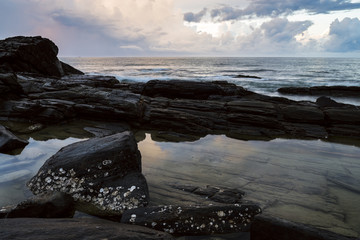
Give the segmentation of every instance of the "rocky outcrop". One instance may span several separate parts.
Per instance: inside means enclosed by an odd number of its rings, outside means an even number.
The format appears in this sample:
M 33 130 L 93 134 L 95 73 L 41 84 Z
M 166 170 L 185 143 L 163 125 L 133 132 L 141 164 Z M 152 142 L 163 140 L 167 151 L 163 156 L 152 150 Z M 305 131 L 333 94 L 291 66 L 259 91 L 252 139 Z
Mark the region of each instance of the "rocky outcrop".
M 234 84 L 229 83 L 225 81 L 203 82 L 193 82 L 178 80 L 161 81 L 159 80 L 151 80 L 146 83 L 143 87 L 141 94 L 152 98 L 163 97 L 171 99 L 194 99 L 205 100 L 211 97 L 224 96 L 240 96 L 251 95 L 252 93 L 240 87 L 238 87 Z
M 62 62 L 57 58 L 58 50 L 57 46 L 53 42 L 48 39 L 40 37 L 25 37 L 20 36 L 16 37 L 8 38 L 4 40 L 0 40 L 0 72 L 9 72 L 38 74 L 48 76 L 59 77 L 70 74 L 83 74 L 82 72 Z
M 24 140 L 21 139 L 17 137 L 5 128 L 4 126 L 0 125 L 0 153 L 11 153 L 13 150 L 20 149 L 24 148 L 28 143 L 28 141 Z
M 51 192 L 45 192 L 29 199 L 19 204 L 14 208 L 8 209 L 7 214 L 3 217 L 10 218 L 69 218 L 73 217 L 75 210 L 75 204 L 72 197 L 64 193 L 49 191 Z
M 34 194 L 39 194 L 46 191 L 58 191 L 71 195 L 77 203 L 77 209 L 95 215 L 110 218 L 113 216 L 120 216 L 124 210 L 147 205 L 149 196 L 147 184 L 145 179 L 141 172 L 141 157 L 134 138 L 130 131 L 104 137 L 91 139 L 73 144 L 65 147 L 45 162 L 35 177 L 29 181 L 28 186 Z
M 261 77 L 250 75 L 238 74 L 240 75 L 236 75 L 235 78 L 248 78 L 261 79 Z
M 120 119 L 129 123 L 132 127 L 157 130 L 170 133 L 202 136 L 213 133 L 221 133 L 233 138 L 246 139 L 270 139 L 278 137 L 317 138 L 329 138 L 338 136 L 347 137 L 359 137 L 355 133 L 360 131 L 357 118 L 360 110 L 357 106 L 339 104 L 318 102 L 297 102 L 283 98 L 269 97 L 247 91 L 240 87 L 224 82 L 212 82 L 212 83 L 184 81 L 151 81 L 147 83 L 134 83 L 136 87 L 129 83 L 119 83 L 114 77 L 98 76 L 83 76 L 75 75 L 60 79 L 38 78 L 18 76 L 18 81 L 24 91 L 24 97 L 3 101 L 0 105 L 0 116 L 4 119 L 19 121 L 26 119 L 35 123 L 50 124 L 77 118 L 96 119 L 104 119 L 116 121 Z
M 292 222 L 282 219 L 265 216 L 260 215 L 256 217 L 251 227 L 251 240 L 351 240 L 351 239 L 355 240 L 355 238 L 350 238 L 331 232 L 324 230 L 319 229 L 308 225 L 300 224 Z
M 360 95 L 360 87 L 358 86 L 315 86 L 313 87 L 286 87 L 280 88 L 279 87 L 278 92 L 283 94 L 300 95 L 322 96 L 344 97 L 359 97 Z
M 251 223 L 255 215 L 259 214 L 261 210 L 257 205 L 235 205 L 215 206 L 160 206 L 140 208 L 125 211 L 121 219 L 121 222 L 139 225 L 148 227 L 173 234 L 184 235 L 206 235 L 216 233 L 228 233 L 244 231 L 248 231 Z
M 166 233 L 157 231 L 151 229 L 133 225 L 122 224 L 100 219 L 92 218 L 57 219 L 21 218 L 15 219 L 0 219 L 0 239 L 4 239 L 21 240 L 25 239 L 30 240 L 46 240 L 50 239 L 55 240 L 61 240 L 65 239 L 70 240 L 95 239 L 130 240 L 169 240 L 174 239 L 172 236 Z
M 181 134 L 185 140 L 185 135 L 201 136 L 214 133 L 221 133 L 233 138 L 246 139 L 272 139 L 278 137 L 317 138 L 347 137 L 358 138 L 360 130 L 358 117 L 360 113 L 360 109 L 355 106 L 339 104 L 333 101 L 319 99 L 317 103 L 309 102 L 297 102 L 282 98 L 265 96 L 248 91 L 243 88 L 224 81 L 205 82 L 172 80 L 168 81 L 153 80 L 146 83 L 138 83 L 120 82 L 113 77 L 76 75 L 62 76 L 68 73 L 58 64 L 56 56 L 57 48 L 51 41 L 40 37 L 16 37 L 1 41 L 0 45 L 3 50 L 0 57 L 0 71 L 15 71 L 17 75 L 2 75 L 0 86 L 2 92 L 13 92 L 0 103 L 0 118 L 4 120 L 29 121 L 45 125 L 69 120 L 76 118 L 118 120 L 126 121 L 133 127 L 166 132 L 168 138 Z M 13 62 L 26 60 L 35 50 L 39 52 L 31 62 L 38 63 L 36 67 L 29 63 L 23 64 Z M 32 74 L 42 74 L 36 77 Z M 44 77 L 49 75 L 57 77 Z

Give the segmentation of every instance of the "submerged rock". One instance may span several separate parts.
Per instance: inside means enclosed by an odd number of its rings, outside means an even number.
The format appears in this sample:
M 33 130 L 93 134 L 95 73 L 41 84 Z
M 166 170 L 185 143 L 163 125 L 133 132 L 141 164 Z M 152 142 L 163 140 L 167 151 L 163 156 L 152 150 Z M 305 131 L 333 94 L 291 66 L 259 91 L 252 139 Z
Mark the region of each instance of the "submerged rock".
M 109 217 L 121 215 L 124 210 L 147 205 L 149 196 L 146 180 L 141 173 L 141 156 L 134 138 L 133 134 L 129 132 L 124 132 L 104 137 L 94 138 L 72 144 L 63 148 L 49 159 L 45 163 L 36 175 L 28 182 L 28 186 L 35 195 L 47 191 L 58 191 L 66 193 L 70 195 L 76 200 L 78 209 L 87 213 L 104 217 Z
M 236 205 L 208 206 L 160 206 L 139 208 L 125 211 L 121 219 L 121 223 L 129 223 L 147 227 L 173 234 L 186 235 L 206 235 L 216 233 L 228 233 L 244 231 L 248 231 L 251 223 L 255 215 L 259 214 L 261 210 L 257 205 L 242 205 L 234 204 Z
M 257 76 L 251 75 L 238 74 L 240 75 L 236 75 L 235 78 L 249 78 L 260 79 L 262 78 Z
M 307 225 L 292 222 L 282 219 L 266 216 L 261 215 L 257 216 L 251 226 L 251 240 L 348 240 L 352 239 L 355 240 L 355 238 L 346 237 L 335 233 L 320 229 Z
M 6 216 L 8 218 L 70 218 L 74 215 L 75 209 L 75 205 L 72 197 L 64 193 L 56 192 L 45 192 L 29 199 L 19 204 L 14 208 L 9 211 Z
M 5 128 L 4 126 L 0 125 L 0 153 L 9 153 L 12 151 L 20 148 L 24 148 L 28 143 L 28 141 L 24 140 L 21 139 L 17 137 Z
M 191 185 L 181 185 L 173 184 L 172 187 L 181 190 L 192 193 L 196 195 L 199 195 L 203 197 L 208 200 L 210 200 L 215 202 L 231 204 L 237 204 L 242 202 L 242 198 L 245 194 L 245 192 L 235 188 L 217 187 L 208 185 L 204 187 L 200 187 Z
M 147 228 L 126 224 L 122 224 L 100 219 L 92 218 L 57 219 L 21 218 L 15 219 L 0 219 L 0 239 L 25 240 L 46 240 L 50 239 L 55 240 L 79 240 L 83 239 L 92 240 L 106 239 L 117 240 L 167 240 L 174 239 L 172 236 L 166 233 L 157 231 Z

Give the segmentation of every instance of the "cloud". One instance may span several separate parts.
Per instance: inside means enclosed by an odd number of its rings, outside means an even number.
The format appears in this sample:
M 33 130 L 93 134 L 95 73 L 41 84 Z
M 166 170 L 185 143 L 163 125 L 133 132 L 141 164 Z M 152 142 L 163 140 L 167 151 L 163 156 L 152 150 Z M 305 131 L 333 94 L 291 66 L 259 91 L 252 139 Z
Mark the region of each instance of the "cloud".
M 297 42 L 295 37 L 305 31 L 312 25 L 312 21 L 290 21 L 285 18 L 276 18 L 268 22 L 263 23 L 260 27 L 255 29 L 250 35 L 244 36 L 240 36 L 236 39 L 241 50 L 248 52 L 255 51 L 264 53 L 269 54 L 277 52 L 296 53 L 303 46 L 298 42 Z
M 185 26 L 182 12 L 174 8 L 173 0 L 162 0 L 142 1 L 124 0 L 120 1 L 114 0 L 99 1 L 95 0 L 54 0 L 50 1 L 42 0 L 12 0 L 17 2 L 18 12 L 29 12 L 33 14 L 17 24 L 20 25 L 36 18 L 32 25 L 37 27 L 32 30 L 33 34 L 47 37 L 55 41 L 59 46 L 61 54 L 67 56 L 77 54 L 86 56 L 99 55 L 101 51 L 103 56 L 147 54 L 161 55 L 165 52 L 170 54 L 198 52 L 204 50 L 211 37 L 207 33 L 200 34 Z M 199 15 L 207 13 L 205 8 Z M 6 2 L 12 3 L 10 0 L 2 0 Z
M 360 9 L 360 3 L 353 3 L 349 0 L 306 0 L 302 1 L 294 0 L 289 0 L 285 1 L 281 0 L 254 0 L 245 8 L 238 8 L 230 6 L 223 6 L 219 8 L 215 8 L 211 10 L 211 17 L 220 21 L 225 21 L 242 19 L 252 17 L 275 17 L 288 15 L 296 11 L 304 10 L 310 13 L 315 14 L 323 13 L 326 14 L 335 11 L 358 9 Z
M 326 50 L 332 52 L 343 52 L 360 51 L 360 20 L 357 18 L 344 18 L 341 22 L 337 19 L 331 24 L 329 34 L 329 39 L 325 45 Z
M 191 22 L 200 22 L 202 18 L 206 15 L 207 11 L 207 10 L 205 7 L 204 9 L 197 13 L 188 12 L 184 14 L 184 21 Z

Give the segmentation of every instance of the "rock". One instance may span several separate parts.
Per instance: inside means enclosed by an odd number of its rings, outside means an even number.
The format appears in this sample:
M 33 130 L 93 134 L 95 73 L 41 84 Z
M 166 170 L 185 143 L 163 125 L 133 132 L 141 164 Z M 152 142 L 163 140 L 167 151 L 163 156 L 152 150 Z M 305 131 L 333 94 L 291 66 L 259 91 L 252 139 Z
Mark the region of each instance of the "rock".
M 326 96 L 347 97 L 359 97 L 360 95 L 360 87 L 358 86 L 315 86 L 313 87 L 288 87 L 280 88 L 279 87 L 278 92 L 283 94 L 302 95 Z
M 4 126 L 0 125 L 0 152 L 3 153 L 9 153 L 16 149 L 23 148 L 28 144 L 28 141 L 24 140 L 21 139 L 17 137 L 5 128 Z
M 251 240 L 350 240 L 355 238 L 350 238 L 331 232 L 324 230 L 318 229 L 314 227 L 308 225 L 300 224 L 277 218 L 266 216 L 260 215 L 255 217 L 255 219 L 251 226 Z
M 314 106 L 300 106 L 296 105 L 294 106 L 281 106 L 281 112 L 283 115 L 284 119 L 285 119 L 291 122 L 312 123 L 324 123 L 324 113 L 318 108 Z
M 322 96 L 323 97 L 319 97 L 316 101 L 316 103 L 319 107 L 323 108 L 332 107 L 345 107 L 350 105 L 339 103 L 328 97 Z
M 16 37 L 1 41 L 0 48 L 5 50 L 0 53 L 0 72 L 11 73 L 6 75 L 0 75 L 0 91 L 7 92 L 0 105 L 0 119 L 7 121 L 24 121 L 46 125 L 64 122 L 79 118 L 83 119 L 116 121 L 120 120 L 129 124 L 131 128 L 149 131 L 155 130 L 159 132 L 158 137 L 168 141 L 175 141 L 182 139 L 192 141 L 208 134 L 224 134 L 230 137 L 246 140 L 257 139 L 268 140 L 280 137 L 313 138 L 326 138 L 330 136 L 333 141 L 338 141 L 336 136 L 352 139 L 359 138 L 360 127 L 359 120 L 359 108 L 351 105 L 341 105 L 325 98 L 319 98 L 316 104 L 311 102 L 298 102 L 283 98 L 260 95 L 225 81 L 204 82 L 172 80 L 168 81 L 152 80 L 146 83 L 119 82 L 116 78 L 109 76 L 65 75 L 66 71 L 62 74 L 60 70 L 67 70 L 64 63 L 60 69 L 56 58 L 57 48 L 50 40 L 39 37 Z M 38 65 L 33 66 L 26 61 L 34 50 L 41 52 L 32 56 Z M 44 44 L 44 49 L 38 49 Z M 17 78 L 12 72 L 17 72 Z M 57 68 L 58 72 L 54 73 Z
M 12 94 L 14 97 L 18 97 L 24 93 L 22 87 L 19 83 L 16 75 L 12 73 L 3 73 L 5 74 L 0 73 L 0 98 L 6 98 L 10 97 L 7 95 Z
M 6 217 L 9 218 L 70 218 L 74 215 L 75 209 L 75 205 L 72 197 L 64 193 L 56 192 L 45 192 L 29 199 L 19 204 L 14 208 L 9 211 Z
M 216 202 L 221 203 L 234 204 L 241 203 L 242 198 L 245 194 L 246 193 L 242 191 L 234 188 L 218 187 L 208 185 L 204 187 L 200 187 L 191 185 L 182 185 L 172 184 L 172 187 L 181 190 L 202 196 L 207 199 Z
M 93 218 L 60 219 L 59 219 L 18 218 L 16 219 L 0 219 L 0 239 L 25 240 L 46 240 L 50 239 L 55 240 L 61 240 L 65 239 L 70 240 L 96 240 L 100 239 L 123 240 L 137 240 L 141 239 L 146 240 L 169 240 L 174 238 L 169 234 L 138 226 L 117 223 L 105 220 Z
M 124 210 L 147 205 L 149 197 L 148 189 L 146 181 L 144 177 L 141 173 L 141 156 L 133 135 L 129 132 L 124 132 L 104 137 L 91 139 L 66 146 L 46 161 L 37 174 L 28 182 L 28 186 L 35 195 L 47 191 L 58 191 L 69 194 L 76 200 L 77 205 L 77 209 L 93 215 L 110 218 L 121 215 Z
M 240 87 L 238 87 L 234 84 L 228 83 L 224 81 L 206 82 L 187 81 L 177 80 L 162 81 L 156 80 L 151 80 L 146 83 L 141 94 L 150 97 L 164 97 L 172 99 L 180 98 L 181 99 L 208 99 L 211 95 L 220 96 L 247 95 L 252 93 Z
M 39 36 L 35 37 L 28 37 L 18 36 L 5 39 L 6 40 L 0 40 L 0 72 L 8 72 L 40 74 L 41 75 L 59 77 L 70 74 L 81 74 L 81 72 L 71 67 L 61 63 L 57 58 L 58 50 L 57 46 L 50 40 Z
M 324 110 L 324 112 L 328 121 L 329 121 L 333 124 L 337 124 L 339 123 L 344 124 L 348 124 L 353 125 L 360 124 L 360 109 L 346 108 L 328 108 Z
M 207 235 L 217 233 L 228 233 L 244 231 L 248 231 L 251 223 L 255 215 L 259 214 L 261 210 L 258 206 L 254 205 L 236 205 L 214 206 L 159 206 L 140 208 L 125 211 L 121 219 L 121 223 L 131 223 L 137 225 L 144 226 L 173 234 L 182 235 Z
M 249 75 L 238 74 L 240 75 L 236 75 L 235 78 L 248 78 L 261 79 L 261 77 Z

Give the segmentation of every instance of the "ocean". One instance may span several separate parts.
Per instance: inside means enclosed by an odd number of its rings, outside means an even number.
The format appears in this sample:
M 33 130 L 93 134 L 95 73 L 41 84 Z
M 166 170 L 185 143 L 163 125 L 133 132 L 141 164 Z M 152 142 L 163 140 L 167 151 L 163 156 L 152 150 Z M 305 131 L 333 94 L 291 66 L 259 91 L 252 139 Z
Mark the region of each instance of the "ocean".
M 248 58 L 206 57 L 201 58 L 191 57 L 187 58 L 153 57 L 146 57 L 140 58 L 136 57 L 92 58 L 73 57 L 71 58 L 61 58 L 61 60 L 88 74 L 107 75 L 115 76 L 120 81 L 146 82 L 153 79 L 166 80 L 176 79 L 181 80 L 209 81 L 224 80 L 246 88 L 248 90 L 267 95 L 274 96 L 284 96 L 296 100 L 309 100 L 314 101 L 317 97 L 280 95 L 276 90 L 281 87 L 307 87 L 323 85 L 326 86 L 335 86 L 339 85 L 352 86 L 360 86 L 360 58 Z M 337 101 L 360 105 L 360 99 L 338 98 Z M 236 78 L 237 75 L 242 75 L 253 76 L 246 78 Z

